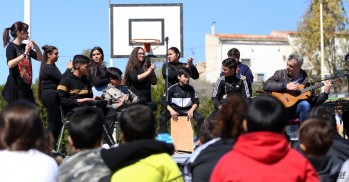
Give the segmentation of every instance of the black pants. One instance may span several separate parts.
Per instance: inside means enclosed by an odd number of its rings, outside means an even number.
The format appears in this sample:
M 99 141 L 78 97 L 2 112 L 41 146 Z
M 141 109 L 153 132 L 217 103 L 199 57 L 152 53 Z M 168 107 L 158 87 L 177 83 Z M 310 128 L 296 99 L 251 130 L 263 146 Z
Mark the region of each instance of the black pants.
M 160 120 L 160 133 L 168 133 L 167 127 L 168 125 L 168 121 L 171 117 L 171 115 L 169 111 L 167 109 L 166 112 L 161 115 Z M 193 113 L 193 117 L 196 122 L 197 122 L 196 131 L 196 136 L 199 136 L 201 125 L 202 125 L 204 121 L 204 118 L 196 109 Z M 187 115 L 188 110 L 183 110 L 179 111 L 175 111 L 181 115 L 179 116 Z
M 48 129 L 53 135 L 55 139 L 55 141 L 57 141 L 60 133 L 61 128 L 63 125 L 61 116 L 60 103 L 58 95 L 57 90 L 48 89 L 44 89 L 41 94 L 41 101 L 42 103 L 45 107 L 47 111 L 48 121 Z

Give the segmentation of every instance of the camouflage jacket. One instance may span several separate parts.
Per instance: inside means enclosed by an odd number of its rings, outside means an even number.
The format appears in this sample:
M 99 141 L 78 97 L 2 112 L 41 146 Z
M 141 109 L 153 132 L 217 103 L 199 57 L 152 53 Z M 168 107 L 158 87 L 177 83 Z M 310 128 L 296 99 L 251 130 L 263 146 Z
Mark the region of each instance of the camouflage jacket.
M 59 171 L 58 180 L 60 182 L 64 182 L 68 181 L 73 182 L 87 182 L 85 181 L 94 182 L 110 181 L 111 172 L 102 159 L 100 154 L 101 148 L 97 148 L 99 149 L 94 149 L 86 150 L 79 152 L 65 159 L 59 167 Z

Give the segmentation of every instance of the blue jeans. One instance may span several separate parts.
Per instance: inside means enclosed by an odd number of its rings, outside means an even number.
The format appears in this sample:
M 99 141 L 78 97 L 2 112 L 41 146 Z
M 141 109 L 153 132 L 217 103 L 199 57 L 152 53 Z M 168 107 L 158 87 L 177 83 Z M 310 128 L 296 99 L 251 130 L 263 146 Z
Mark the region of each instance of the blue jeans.
M 297 104 L 296 109 L 296 114 L 299 118 L 301 123 L 307 119 L 309 118 L 309 114 L 311 109 L 311 104 L 306 100 L 302 100 L 304 101 L 301 101 Z

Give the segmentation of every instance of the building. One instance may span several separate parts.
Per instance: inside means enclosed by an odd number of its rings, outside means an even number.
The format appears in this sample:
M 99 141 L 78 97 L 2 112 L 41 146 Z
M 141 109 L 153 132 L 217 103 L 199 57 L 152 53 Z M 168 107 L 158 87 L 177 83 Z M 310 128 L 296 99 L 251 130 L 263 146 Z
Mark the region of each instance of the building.
M 249 66 L 253 73 L 255 82 L 259 82 L 264 81 L 270 77 L 277 70 L 286 68 L 287 59 L 290 54 L 294 52 L 294 46 L 295 32 L 291 31 L 272 31 L 271 35 L 257 35 L 235 34 L 206 34 L 205 40 L 206 62 L 206 72 L 201 76 L 210 82 L 215 82 L 218 78 L 221 71 L 221 62 L 228 57 L 227 54 L 228 50 L 232 48 L 237 48 L 240 52 L 240 61 Z

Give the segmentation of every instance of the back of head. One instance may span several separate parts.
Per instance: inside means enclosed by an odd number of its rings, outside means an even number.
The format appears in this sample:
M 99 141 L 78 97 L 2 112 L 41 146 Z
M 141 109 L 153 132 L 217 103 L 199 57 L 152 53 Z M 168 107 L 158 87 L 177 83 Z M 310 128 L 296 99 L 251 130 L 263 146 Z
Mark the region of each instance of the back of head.
M 236 139 L 243 131 L 242 123 L 245 118 L 246 118 L 247 104 L 247 100 L 240 94 L 234 93 L 236 94 L 231 94 L 225 101 L 222 105 L 221 109 L 219 111 L 216 121 L 215 128 L 215 132 L 218 137 L 225 138 L 232 138 Z
M 27 101 L 19 100 L 6 106 L 3 110 L 1 114 L 0 129 L 0 142 L 2 147 L 12 151 L 27 150 L 32 148 L 36 148 L 36 143 L 41 136 L 42 136 L 44 131 L 42 123 L 40 119 L 40 111 L 36 105 Z
M 110 67 L 108 68 L 107 68 L 106 72 L 106 76 L 108 80 L 112 79 L 117 80 L 121 80 L 122 76 L 122 74 L 123 74 L 121 70 L 115 67 Z
M 322 105 L 320 105 L 315 107 L 310 111 L 309 118 L 315 118 L 323 120 L 328 122 L 329 124 L 330 122 L 331 128 L 332 126 L 334 130 L 336 127 L 335 111 L 332 109 L 326 107 Z
M 182 67 L 178 69 L 178 74 L 177 75 L 179 76 L 184 75 L 188 77 L 192 76 L 191 75 L 191 72 L 188 68 L 184 67 Z
M 304 145 L 305 149 L 304 153 L 316 156 L 321 156 L 326 155 L 327 151 L 328 151 L 332 144 L 333 138 L 333 128 L 331 127 L 329 122 L 322 120 L 318 118 L 313 118 L 307 120 L 303 122 L 298 130 L 298 137 L 301 144 L 302 145 Z
M 277 99 L 270 95 L 263 95 L 255 98 L 253 100 L 250 104 L 247 110 L 247 124 L 248 132 L 265 131 L 273 132 L 277 133 L 281 133 L 285 127 L 287 122 L 287 113 L 286 109 L 281 102 Z
M 135 140 L 146 139 L 154 139 L 155 135 L 156 127 L 156 122 L 155 117 L 151 109 L 146 106 L 142 105 L 132 105 L 124 110 L 121 116 L 120 123 L 120 128 L 123 134 L 125 142 L 130 142 Z
M 96 147 L 101 140 L 102 139 L 103 123 L 105 119 L 103 112 L 99 108 L 91 107 L 83 107 L 85 108 L 77 109 L 71 117 L 70 120 L 68 127 L 68 131 L 71 138 L 74 144 L 74 147 L 80 149 L 91 149 Z
M 233 58 L 237 60 L 241 59 L 240 58 L 240 53 L 238 49 L 237 48 L 233 48 L 229 50 L 227 54 L 229 58 Z
M 224 60 L 223 59 L 222 66 L 227 67 L 230 69 L 236 69 L 237 67 L 237 62 L 238 64 L 237 59 L 233 58 L 228 58 Z
M 73 66 L 76 70 L 77 66 L 84 64 L 88 64 L 90 63 L 90 59 L 86 56 L 82 55 L 75 55 L 73 58 Z
M 214 131 L 213 133 L 216 123 L 216 121 L 212 119 L 213 120 L 208 120 L 204 122 L 204 125 L 203 123 L 200 129 L 200 133 L 198 137 L 201 143 L 202 144 L 203 144 L 209 141 L 214 138 L 215 138 L 215 136 Z

